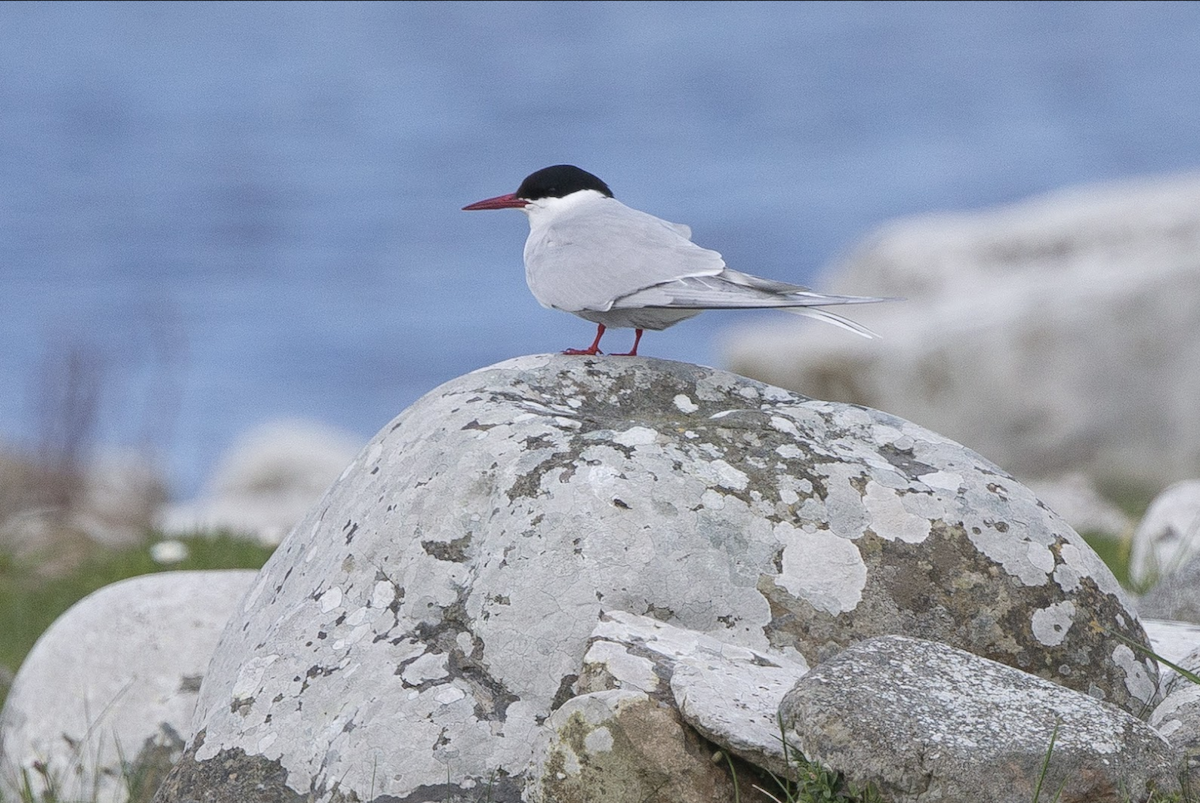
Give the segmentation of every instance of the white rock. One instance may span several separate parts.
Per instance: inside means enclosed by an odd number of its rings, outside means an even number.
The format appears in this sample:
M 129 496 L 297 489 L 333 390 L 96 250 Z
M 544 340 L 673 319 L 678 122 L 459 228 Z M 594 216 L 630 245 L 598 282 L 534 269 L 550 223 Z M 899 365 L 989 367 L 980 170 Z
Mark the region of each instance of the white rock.
M 995 210 L 901 220 L 885 226 L 833 271 L 825 289 L 906 298 L 901 302 L 855 308 L 855 318 L 882 335 L 882 341 L 863 341 L 831 327 L 785 322 L 744 327 L 730 334 L 725 345 L 726 363 L 737 372 L 816 397 L 854 402 L 889 411 L 942 433 L 978 451 L 1020 477 L 1036 478 L 1077 470 L 1102 480 L 1162 485 L 1191 475 L 1200 463 L 1200 421 L 1194 401 L 1200 397 L 1200 176 L 1190 175 L 1063 191 Z
M 163 772 L 162 756 L 177 757 L 192 733 L 190 724 L 199 688 L 221 630 L 256 574 L 253 570 L 155 573 L 116 583 L 93 593 L 68 610 L 42 635 L 18 671 L 0 719 L 0 787 L 11 800 L 19 799 L 20 773 L 25 770 L 37 796 L 48 790 L 47 779 L 54 780 L 57 799 L 125 801 L 125 764 Z
M 603 613 L 647 615 L 746 649 L 816 661 L 862 638 L 893 631 L 929 633 L 1030 668 L 1134 710 L 1153 702 L 1156 670 L 1105 631 L 1146 639 L 1114 577 L 1084 542 L 1010 475 L 949 440 L 900 419 L 863 408 L 813 401 L 712 369 L 645 358 L 580 358 L 546 355 L 515 359 L 461 377 L 428 394 L 379 432 L 273 555 L 214 656 L 197 711 L 197 732 L 159 803 L 173 803 L 208 794 L 218 799 L 265 799 L 285 792 L 272 784 L 257 791 L 229 786 L 269 772 L 295 792 L 322 802 L 338 795 L 412 797 L 423 787 L 445 784 L 447 766 L 462 795 L 494 778 L 493 799 L 518 798 L 535 737 L 558 705 L 572 696 L 588 641 Z M 1035 611 L 1054 607 L 1042 640 L 1031 631 Z M 811 566 L 838 572 L 846 588 L 832 587 Z M 689 413 L 674 403 L 681 394 L 698 406 Z
M 104 451 L 79 469 L 79 477 L 69 480 L 55 475 L 49 466 L 38 465 L 32 457 L 0 450 L 0 543 L 7 552 L 35 559 L 53 558 L 65 539 L 81 535 L 108 547 L 126 547 L 143 541 L 166 497 L 165 483 L 153 460 L 134 452 Z M 58 494 L 47 489 L 58 482 L 69 483 L 65 499 L 54 500 Z
M 1160 493 L 1152 502 L 1134 534 L 1129 566 L 1130 578 L 1136 583 L 1148 583 L 1168 577 L 1195 556 L 1200 549 L 1200 478 L 1175 483 Z
M 1200 781 L 1200 684 L 1172 672 L 1169 692 L 1148 718 L 1148 722 L 1162 736 L 1168 740 L 1174 749 L 1185 757 L 1190 784 L 1190 788 L 1194 789 Z M 1200 675 L 1200 649 L 1178 660 L 1179 666 L 1194 675 Z
M 641 691 L 677 709 L 684 720 L 711 741 L 754 764 L 785 776 L 791 771 L 785 758 L 777 714 L 781 699 L 809 668 L 801 657 L 752 650 L 696 632 L 684 630 L 650 618 L 616 611 L 605 614 L 594 632 L 577 685 L 581 693 L 613 689 Z
M 170 506 L 163 511 L 158 525 L 165 533 L 190 534 L 199 531 L 226 530 L 253 536 L 263 545 L 276 545 L 309 510 L 352 460 L 361 446 L 361 441 L 349 434 L 315 422 L 287 420 L 269 423 L 253 430 L 238 440 L 221 460 L 205 493 L 198 500 Z

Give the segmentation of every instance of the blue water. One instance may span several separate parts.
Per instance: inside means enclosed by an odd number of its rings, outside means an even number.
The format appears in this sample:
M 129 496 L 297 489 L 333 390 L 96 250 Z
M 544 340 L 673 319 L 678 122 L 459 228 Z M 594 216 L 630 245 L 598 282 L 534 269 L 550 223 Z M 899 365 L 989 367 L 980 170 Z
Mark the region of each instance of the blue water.
M 1141 3 L 783 3 L 488 3 L 478 4 L 0 4 L 0 439 L 32 446 L 45 425 L 42 391 L 72 349 L 84 354 L 102 391 L 97 435 L 105 444 L 158 448 L 178 494 L 192 494 L 225 445 L 250 425 L 282 416 L 312 416 L 367 437 L 423 393 L 469 370 L 512 356 L 587 345 L 594 329 L 584 321 L 537 307 L 524 285 L 520 255 L 527 227 L 520 212 L 462 213 L 464 203 L 514 190 L 527 172 L 566 161 L 600 174 L 626 203 L 693 227 L 696 241 L 721 251 L 740 270 L 821 286 L 820 270 L 884 220 L 900 215 L 989 206 L 1068 184 L 1200 167 L 1200 5 Z M 747 315 L 712 313 L 642 341 L 646 354 L 713 364 L 718 332 Z

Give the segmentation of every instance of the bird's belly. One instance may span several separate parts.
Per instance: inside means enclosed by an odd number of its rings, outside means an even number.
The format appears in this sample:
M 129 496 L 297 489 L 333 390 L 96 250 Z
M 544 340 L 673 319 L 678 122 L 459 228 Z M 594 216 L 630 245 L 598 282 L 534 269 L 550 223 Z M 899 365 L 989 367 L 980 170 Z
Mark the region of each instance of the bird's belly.
M 592 310 L 584 310 L 572 311 L 575 315 L 609 328 L 629 328 L 655 330 L 663 330 L 681 321 L 699 315 L 703 310 L 693 309 L 644 308 L 631 308 L 627 309 L 611 309 L 606 311 Z

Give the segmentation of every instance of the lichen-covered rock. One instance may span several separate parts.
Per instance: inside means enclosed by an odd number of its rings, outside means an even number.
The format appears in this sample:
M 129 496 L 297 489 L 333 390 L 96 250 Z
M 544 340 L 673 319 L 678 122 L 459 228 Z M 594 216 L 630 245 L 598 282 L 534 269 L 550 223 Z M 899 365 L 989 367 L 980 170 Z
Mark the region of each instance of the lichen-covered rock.
M 994 803 L 1030 803 L 1048 753 L 1054 746 L 1041 789 L 1052 798 L 1061 786 L 1061 803 L 1120 803 L 1143 799 L 1153 790 L 1176 791 L 1179 759 L 1160 735 L 1136 718 L 1092 698 L 1006 666 L 942 644 L 899 636 L 884 636 L 856 644 L 812 670 L 785 697 L 780 710 L 791 743 L 807 757 L 842 773 L 860 788 L 870 783 L 892 803 L 932 803 L 936 801 L 985 800 Z
M 814 662 L 872 635 L 897 632 L 939 638 L 1136 710 L 1155 694 L 1155 670 L 1109 633 L 1146 641 L 1112 574 L 1077 535 L 1010 476 L 977 455 L 914 424 L 864 408 L 814 401 L 712 369 L 641 358 L 584 358 L 549 355 L 516 359 L 460 377 L 425 396 L 377 434 L 276 552 L 222 638 L 201 695 L 195 726 L 206 738 L 177 768 L 194 776 L 232 754 L 280 766 L 288 788 L 322 801 L 353 794 L 415 801 L 448 783 L 468 795 L 487 783 L 493 802 L 518 800 L 535 739 L 554 710 L 572 696 L 590 635 L 605 610 L 646 615 L 741 646 Z M 163 802 L 182 801 L 195 792 L 180 786 Z
M 571 698 L 547 719 L 548 742 L 537 751 L 527 797 L 535 803 L 729 803 L 742 794 L 747 801 L 754 799 L 749 785 L 743 792 L 735 787 L 735 781 L 721 757 L 695 733 L 684 725 L 676 709 L 658 704 L 643 692 L 614 690 L 595 692 Z
M 1169 675 L 1170 682 L 1162 684 L 1165 694 L 1161 703 L 1155 708 L 1148 721 L 1171 745 L 1176 752 L 1182 754 L 1188 772 L 1191 789 L 1196 789 L 1200 784 L 1200 685 L 1172 670 Z M 1196 676 L 1200 676 L 1200 649 L 1196 649 L 1181 657 L 1169 659 L 1182 669 Z
M 1157 581 L 1162 589 L 1152 589 L 1151 606 L 1159 606 L 1159 598 L 1190 588 L 1195 588 L 1197 576 L 1200 572 L 1200 561 L 1194 560 L 1200 551 L 1200 480 L 1189 480 L 1175 483 L 1161 492 L 1151 503 L 1134 533 L 1130 554 L 1130 577 L 1134 582 L 1147 584 Z M 1194 598 L 1188 601 L 1191 613 L 1187 620 L 1200 622 L 1200 600 Z M 1189 564 L 1190 576 L 1180 578 L 1179 582 L 1168 585 L 1167 581 Z M 1154 615 L 1165 618 L 1184 618 L 1167 612 L 1164 607 L 1154 607 Z
M 590 642 L 576 687 L 580 694 L 608 690 L 640 691 L 659 703 L 679 711 L 683 720 L 716 745 L 758 766 L 785 777 L 793 771 L 783 749 L 777 711 L 782 698 L 808 669 L 806 663 L 733 645 L 699 633 L 678 628 L 654 619 L 618 612 L 605 613 Z
M 147 575 L 112 584 L 83 599 L 56 620 L 40 638 L 18 672 L 0 718 L 0 798 L 19 800 L 23 771 L 38 797 L 54 788 L 55 799 L 125 801 L 128 780 L 136 780 L 146 801 L 184 748 L 200 684 L 223 626 L 257 573 L 252 571 L 191 571 Z

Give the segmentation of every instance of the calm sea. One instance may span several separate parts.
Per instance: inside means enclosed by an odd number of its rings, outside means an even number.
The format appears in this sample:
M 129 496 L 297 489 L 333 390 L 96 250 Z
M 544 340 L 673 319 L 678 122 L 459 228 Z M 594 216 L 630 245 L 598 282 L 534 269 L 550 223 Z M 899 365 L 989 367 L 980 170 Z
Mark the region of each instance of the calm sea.
M 75 354 L 79 388 L 97 387 L 95 436 L 104 444 L 158 449 L 180 496 L 194 492 L 222 449 L 249 426 L 282 416 L 312 417 L 368 437 L 420 395 L 459 374 L 512 356 L 586 345 L 594 329 L 582 320 L 538 308 L 524 285 L 520 252 L 527 229 L 520 213 L 461 213 L 464 203 L 514 190 L 527 172 L 566 161 L 600 174 L 627 203 L 693 227 L 696 241 L 720 251 L 739 270 L 820 286 L 820 271 L 881 222 L 899 215 L 990 206 L 1060 186 L 1200 167 L 1200 4 L 1188 3 L 287 3 L 19 3 L 0 3 L 0 439 L 32 446 L 49 426 L 46 408 Z M 646 354 L 713 364 L 720 329 L 747 317 L 712 313 L 642 341 Z

